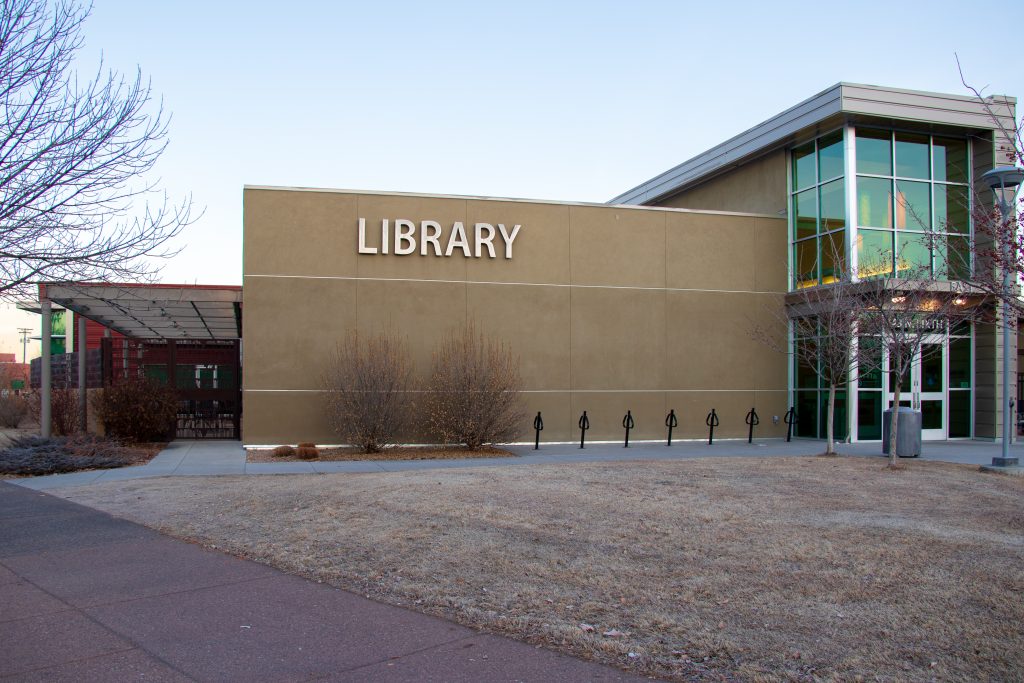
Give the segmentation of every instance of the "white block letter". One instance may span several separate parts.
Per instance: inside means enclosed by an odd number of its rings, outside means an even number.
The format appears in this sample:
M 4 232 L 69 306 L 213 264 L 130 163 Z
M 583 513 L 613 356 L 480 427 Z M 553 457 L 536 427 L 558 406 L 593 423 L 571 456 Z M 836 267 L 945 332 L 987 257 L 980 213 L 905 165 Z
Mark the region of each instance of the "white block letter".
M 382 237 L 381 242 L 381 254 L 389 254 L 389 219 L 382 219 L 382 224 L 381 233 Z
M 421 255 L 427 255 L 427 247 L 428 243 L 433 244 L 434 256 L 441 256 L 441 247 L 438 239 L 441 233 L 441 225 L 434 221 L 425 220 L 420 223 L 421 237 L 420 251 Z
M 378 250 L 374 247 L 366 247 L 366 226 L 365 219 L 361 217 L 358 220 L 358 240 L 359 238 L 358 251 L 359 254 L 376 254 Z
M 395 255 L 406 255 L 415 253 L 416 249 L 416 243 L 415 239 L 416 225 L 411 221 L 404 219 L 396 219 L 394 225 L 395 232 L 394 249 Z
M 481 247 L 485 244 L 490 258 L 495 258 L 495 253 L 493 245 L 493 240 L 495 236 L 495 229 L 493 225 L 485 223 L 475 223 L 475 257 L 480 258 L 482 254 Z M 484 235 L 486 232 L 486 238 Z
M 471 257 L 470 249 L 465 232 L 464 226 L 462 222 L 455 222 L 446 247 L 445 256 L 451 256 L 455 247 L 461 248 L 465 257 Z
M 498 224 L 498 227 L 505 244 L 505 259 L 512 259 L 512 244 L 516 237 L 522 225 L 514 225 L 510 235 L 503 224 Z

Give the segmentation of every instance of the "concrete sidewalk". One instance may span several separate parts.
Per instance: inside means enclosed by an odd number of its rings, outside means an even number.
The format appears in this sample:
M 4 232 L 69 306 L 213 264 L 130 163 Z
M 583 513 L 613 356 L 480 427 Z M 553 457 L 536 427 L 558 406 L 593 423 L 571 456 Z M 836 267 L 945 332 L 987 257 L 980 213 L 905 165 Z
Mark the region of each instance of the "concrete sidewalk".
M 799 439 L 787 443 L 784 439 L 767 439 L 748 444 L 745 440 L 720 440 L 709 446 L 704 442 L 676 442 L 669 448 L 663 443 L 635 442 L 627 449 L 620 443 L 609 444 L 593 443 L 581 449 L 575 444 L 542 444 L 539 451 L 524 445 L 507 447 L 516 457 L 453 460 L 247 463 L 244 450 L 238 441 L 175 441 L 145 466 L 69 473 L 11 480 L 15 485 L 42 490 L 104 482 L 160 476 L 186 476 L 284 474 L 311 474 L 345 472 L 380 472 L 488 466 L 516 466 L 536 464 L 563 464 L 581 462 L 629 462 L 646 460 L 687 459 L 706 457 L 766 457 L 816 455 L 824 450 L 824 441 Z M 997 442 L 969 441 L 925 442 L 921 459 L 988 466 L 1001 449 Z M 881 458 L 881 445 L 876 442 L 837 445 L 840 454 Z M 1024 444 L 1014 444 L 1010 450 L 1024 461 Z
M 490 680 L 639 681 L 644 679 L 498 636 L 482 634 L 451 622 L 372 601 L 354 594 L 281 573 L 268 567 L 167 537 L 146 528 L 46 494 L 0 483 L 0 679 L 63 681 L 473 681 Z

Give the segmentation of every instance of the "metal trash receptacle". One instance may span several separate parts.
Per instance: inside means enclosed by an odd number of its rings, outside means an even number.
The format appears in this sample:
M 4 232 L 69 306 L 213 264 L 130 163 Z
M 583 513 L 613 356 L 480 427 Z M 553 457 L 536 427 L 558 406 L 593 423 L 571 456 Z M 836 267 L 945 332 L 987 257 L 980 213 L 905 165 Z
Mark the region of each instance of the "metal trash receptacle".
M 907 407 L 900 407 L 897 426 L 896 451 L 898 457 L 917 457 L 921 454 L 922 438 L 922 413 Z M 889 456 L 890 431 L 892 408 L 883 411 L 883 430 L 882 453 Z

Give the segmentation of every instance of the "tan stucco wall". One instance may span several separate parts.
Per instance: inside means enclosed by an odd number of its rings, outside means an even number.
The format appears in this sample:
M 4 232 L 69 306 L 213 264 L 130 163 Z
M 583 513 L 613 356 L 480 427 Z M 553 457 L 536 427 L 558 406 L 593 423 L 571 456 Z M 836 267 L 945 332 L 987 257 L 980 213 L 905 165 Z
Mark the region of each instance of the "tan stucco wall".
M 244 197 L 244 442 L 251 445 L 300 442 L 337 443 L 324 414 L 319 370 L 337 342 L 354 328 L 365 334 L 391 329 L 407 339 L 418 372 L 428 370 L 432 350 L 448 332 L 472 319 L 486 332 L 506 340 L 520 357 L 529 423 L 538 410 L 545 415 L 544 441 L 568 441 L 579 437 L 575 426 L 582 410 L 588 410 L 592 427 L 588 440 L 620 439 L 622 415 L 630 409 L 636 420 L 635 439 L 663 438 L 665 413 L 674 408 L 680 418 L 679 439 L 706 436 L 705 415 L 714 407 L 722 420 L 715 437 L 746 436 L 745 413 L 755 406 L 762 420 L 758 436 L 784 436 L 784 425 L 772 426 L 772 416 L 786 412 L 786 357 L 751 338 L 755 324 L 772 324 L 785 282 L 786 220 L 766 216 L 517 201 L 323 191 L 247 188 Z M 509 260 L 482 258 L 357 254 L 358 218 L 365 218 L 374 245 L 381 219 L 437 220 L 448 233 L 453 222 L 522 225 Z M 533 437 L 526 423 L 523 438 Z
M 736 211 L 776 215 L 785 218 L 787 206 L 786 150 L 777 150 L 684 191 L 655 202 L 654 206 L 724 211 Z

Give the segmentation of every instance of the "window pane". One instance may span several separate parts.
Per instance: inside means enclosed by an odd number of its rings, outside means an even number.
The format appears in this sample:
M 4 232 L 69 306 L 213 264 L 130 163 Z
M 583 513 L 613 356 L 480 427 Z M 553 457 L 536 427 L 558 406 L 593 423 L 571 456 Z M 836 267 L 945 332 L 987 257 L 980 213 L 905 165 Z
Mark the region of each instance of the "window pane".
M 896 221 L 898 229 L 919 231 L 931 229 L 929 183 L 905 181 L 896 181 Z
M 821 273 L 822 284 L 829 284 L 841 278 L 845 268 L 845 231 L 838 231 L 821 237 L 821 260 L 822 264 Z
M 878 337 L 858 337 L 858 380 L 860 388 L 873 388 L 882 389 L 882 377 L 880 365 L 881 344 Z
M 856 160 L 857 172 L 882 175 L 892 175 L 892 162 L 890 134 L 888 131 L 878 131 L 863 129 L 857 129 L 856 134 Z
M 929 139 L 927 135 L 918 135 L 902 133 L 896 133 L 896 140 L 896 176 L 929 179 Z
M 920 392 L 939 392 L 944 390 L 943 368 L 944 364 L 942 349 L 942 344 L 922 344 L 920 354 Z
M 792 153 L 793 167 L 793 189 L 798 190 L 817 183 L 815 166 L 814 143 L 812 142 L 805 145 L 795 148 Z
M 893 232 L 861 229 L 857 235 L 858 265 L 858 274 L 863 278 L 891 275 L 892 269 Z
M 950 391 L 948 395 L 949 408 L 948 437 L 953 438 L 970 438 L 970 430 L 971 418 L 970 411 L 971 391 Z
M 796 435 L 802 437 L 818 438 L 817 420 L 818 406 L 817 391 L 798 391 L 796 401 L 796 412 L 797 416 Z
M 797 240 L 798 239 L 816 234 L 817 230 L 817 225 L 816 221 L 817 213 L 816 191 L 813 188 L 796 194 L 793 198 L 796 235 Z
M 841 130 L 819 139 L 819 181 L 823 181 L 844 175 L 844 154 Z
M 845 227 L 846 223 L 845 204 L 845 181 L 840 179 L 820 186 L 821 231 L 826 232 Z
M 795 280 L 796 289 L 818 285 L 817 266 L 817 242 L 814 238 L 795 243 L 794 248 Z
M 905 234 L 898 234 L 897 276 L 902 277 L 928 277 L 931 273 L 931 256 L 929 246 L 923 235 Z
M 858 224 L 871 227 L 892 228 L 892 181 L 886 179 L 857 177 Z
M 942 232 L 953 232 L 965 235 L 969 233 L 969 216 L 968 191 L 966 186 L 953 186 L 937 184 L 934 186 L 935 200 L 935 230 Z
M 906 362 L 903 369 L 902 383 L 900 383 L 900 388 L 901 396 L 900 405 L 904 405 L 904 399 L 910 398 L 907 396 L 911 390 L 911 374 L 912 370 Z M 895 393 L 896 386 L 900 379 L 896 372 L 894 358 L 890 357 L 889 368 L 889 393 Z
M 799 349 L 796 355 L 796 387 L 801 388 L 817 388 L 818 384 L 818 376 L 815 366 L 811 361 L 810 356 L 813 352 L 813 347 L 805 341 L 798 341 Z
M 920 403 L 922 415 L 922 429 L 941 429 L 943 416 L 942 411 L 943 401 L 939 400 L 922 400 Z
M 935 138 L 933 144 L 933 163 L 935 180 L 962 183 L 966 183 L 968 179 L 967 150 L 966 140 Z
M 882 436 L 882 393 L 878 391 L 858 391 L 858 440 L 880 440 Z
M 935 242 L 936 277 L 943 279 L 961 280 L 969 278 L 971 270 L 970 266 L 971 260 L 968 238 L 959 236 L 938 237 Z
M 949 345 L 949 373 L 950 389 L 969 389 L 971 385 L 971 345 L 969 337 L 959 339 L 951 339 Z

